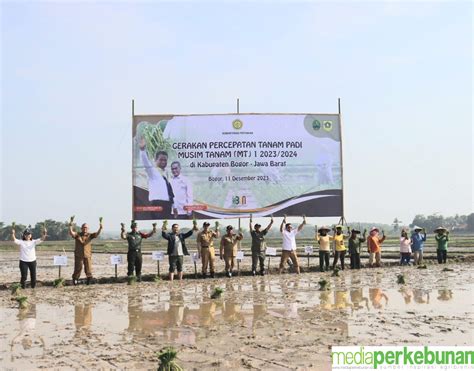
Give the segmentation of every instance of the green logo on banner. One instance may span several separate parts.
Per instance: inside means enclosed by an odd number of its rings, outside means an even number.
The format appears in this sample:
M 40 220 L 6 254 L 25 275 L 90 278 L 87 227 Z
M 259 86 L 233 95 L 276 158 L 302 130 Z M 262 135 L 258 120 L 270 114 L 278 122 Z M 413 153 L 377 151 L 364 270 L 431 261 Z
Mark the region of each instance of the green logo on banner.
M 328 131 L 328 132 L 332 130 L 333 125 L 332 121 L 324 121 L 323 124 L 324 130 Z
M 243 126 L 243 122 L 241 120 L 237 119 L 232 122 L 232 124 L 233 128 L 237 130 L 240 130 Z
M 319 120 L 314 120 L 312 124 L 313 129 L 316 130 L 320 130 L 321 126 L 321 124 Z

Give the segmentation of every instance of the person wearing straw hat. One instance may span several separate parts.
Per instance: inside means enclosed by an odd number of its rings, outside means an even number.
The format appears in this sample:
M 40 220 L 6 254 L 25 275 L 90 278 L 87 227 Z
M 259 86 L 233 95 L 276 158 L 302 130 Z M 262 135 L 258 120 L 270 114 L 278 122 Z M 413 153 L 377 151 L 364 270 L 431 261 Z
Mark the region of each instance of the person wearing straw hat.
M 206 279 L 207 269 L 209 265 L 210 274 L 211 278 L 214 278 L 215 257 L 215 253 L 213 241 L 214 239 L 219 237 L 219 223 L 220 222 L 216 221 L 215 226 L 215 231 L 209 230 L 210 222 L 204 222 L 202 231 L 199 232 L 197 236 L 198 255 L 202 260 L 202 277 Z
M 374 258 L 375 260 L 375 266 L 380 268 L 381 264 L 381 244 L 385 241 L 386 237 L 382 229 L 382 238 L 379 237 L 379 229 L 373 226 L 369 233 L 367 240 L 368 249 L 369 253 L 369 266 L 372 267 L 374 266 Z
M 362 237 L 358 237 L 361 232 L 356 229 L 351 229 L 351 235 L 348 241 L 349 252 L 350 256 L 350 265 L 351 269 L 360 269 L 360 258 L 361 244 L 366 241 L 366 236 L 367 230 L 365 229 Z
M 297 229 L 294 229 L 290 223 L 286 223 L 286 217 L 285 215 L 280 226 L 280 231 L 283 238 L 283 242 L 281 258 L 279 268 L 279 274 L 281 274 L 285 263 L 287 262 L 288 258 L 291 258 L 297 273 L 300 274 L 300 269 L 298 259 L 296 253 L 296 236 L 303 228 L 306 223 L 305 215 L 303 218 L 303 222 L 299 225 Z
M 334 258 L 332 268 L 335 269 L 338 260 L 340 260 L 341 268 L 343 271 L 345 266 L 344 261 L 345 255 L 347 250 L 345 245 L 344 242 L 344 237 L 345 237 L 342 231 L 343 226 L 341 225 L 337 225 L 334 230 L 336 232 L 333 234 L 334 246 L 335 244 L 334 251 Z
M 127 240 L 128 245 L 127 262 L 128 263 L 127 276 L 132 276 L 135 270 L 137 281 L 141 282 L 142 256 L 141 248 L 142 240 L 151 237 L 156 231 L 156 223 L 153 223 L 153 228 L 151 232 L 147 234 L 142 232 L 138 231 L 138 226 L 135 220 L 132 220 L 130 228 L 132 232 L 126 233 L 125 229 L 125 225 L 121 222 L 121 237 L 123 240 Z
M 232 277 L 232 272 L 234 267 L 235 259 L 237 255 L 238 243 L 243 237 L 242 233 L 239 230 L 239 234 L 232 234 L 233 228 L 230 224 L 226 228 L 226 234 L 222 237 L 220 245 L 220 260 L 224 259 L 225 265 L 226 277 Z
M 252 256 L 252 275 L 256 277 L 257 271 L 257 263 L 259 263 L 260 275 L 265 275 L 265 270 L 264 266 L 265 262 L 265 251 L 266 247 L 265 236 L 268 232 L 272 226 L 274 221 L 272 216 L 270 222 L 266 228 L 262 230 L 260 224 L 256 223 L 253 229 L 252 226 L 252 215 L 250 215 L 249 228 L 252 240 L 251 246 Z
M 449 237 L 449 232 L 446 228 L 442 227 L 439 227 L 434 230 L 435 234 L 436 232 L 435 239 L 437 243 L 437 259 L 439 264 L 446 263 L 447 257 L 447 252 Z
M 16 239 L 15 225 L 16 224 L 12 223 L 12 239 L 15 244 L 19 246 L 20 250 L 20 254 L 19 265 L 21 276 L 20 282 L 21 288 L 25 289 L 27 276 L 29 269 L 30 275 L 31 288 L 35 288 L 36 284 L 36 269 L 37 265 L 36 258 L 36 246 L 43 242 L 47 236 L 47 231 L 44 226 L 42 237 L 38 239 L 32 239 L 31 226 L 30 226 L 24 230 L 21 240 Z
M 74 217 L 71 217 L 69 224 L 69 233 L 72 238 L 75 239 L 74 262 L 74 271 L 72 276 L 73 284 L 78 285 L 78 280 L 81 274 L 83 265 L 87 277 L 86 284 L 89 285 L 92 281 L 92 240 L 98 237 L 103 229 L 102 218 L 99 219 L 99 228 L 97 232 L 93 233 L 89 233 L 89 228 L 87 223 L 83 223 L 81 226 L 81 232 L 78 233 L 73 230 L 73 221 Z
M 331 236 L 327 233 L 330 231 L 330 228 L 326 226 L 323 226 L 320 228 L 315 227 L 317 232 L 315 238 L 319 245 L 319 264 L 321 272 L 329 270 L 330 252 L 330 243 L 333 239 L 333 236 Z
M 412 249 L 414 256 L 414 265 L 418 265 L 422 264 L 423 258 L 423 251 L 424 243 L 426 240 L 426 233 L 425 229 L 417 226 L 413 227 L 413 232 L 411 236 L 412 242 Z
M 402 229 L 401 233 L 400 242 L 400 265 L 410 265 L 410 262 L 412 250 L 411 248 L 412 242 L 411 238 L 408 237 L 408 233 L 406 229 Z

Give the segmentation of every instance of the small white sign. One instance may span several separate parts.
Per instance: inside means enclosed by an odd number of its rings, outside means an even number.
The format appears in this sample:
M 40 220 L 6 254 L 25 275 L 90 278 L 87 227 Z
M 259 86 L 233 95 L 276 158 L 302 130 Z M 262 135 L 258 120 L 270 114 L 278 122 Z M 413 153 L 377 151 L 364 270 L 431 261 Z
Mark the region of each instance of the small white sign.
M 110 258 L 111 265 L 119 265 L 123 263 L 123 260 L 121 255 L 112 255 Z
M 265 253 L 266 255 L 271 256 L 276 256 L 276 248 L 268 247 L 267 246 Z
M 308 254 L 313 254 L 314 248 L 313 250 L 313 246 L 305 246 L 305 253 Z
M 164 257 L 164 252 L 162 251 L 153 251 L 152 254 L 152 260 L 159 261 L 163 261 Z
M 243 260 L 244 258 L 244 251 L 238 251 L 237 254 L 236 258 L 239 260 Z
M 67 256 L 54 256 L 54 259 L 53 264 L 56 266 L 67 266 Z
M 195 263 L 199 261 L 201 259 L 199 258 L 197 253 L 193 253 L 191 256 L 193 262 Z

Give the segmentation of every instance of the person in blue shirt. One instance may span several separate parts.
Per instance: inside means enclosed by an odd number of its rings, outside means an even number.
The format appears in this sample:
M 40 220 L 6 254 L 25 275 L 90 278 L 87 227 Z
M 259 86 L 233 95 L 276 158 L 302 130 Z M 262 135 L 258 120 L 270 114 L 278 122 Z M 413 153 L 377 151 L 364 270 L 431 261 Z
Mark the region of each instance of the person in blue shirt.
M 414 257 L 414 265 L 418 265 L 422 264 L 423 258 L 423 251 L 424 243 L 426 240 L 426 233 L 425 229 L 417 226 L 415 226 L 414 231 L 411 237 L 412 241 L 412 249 Z

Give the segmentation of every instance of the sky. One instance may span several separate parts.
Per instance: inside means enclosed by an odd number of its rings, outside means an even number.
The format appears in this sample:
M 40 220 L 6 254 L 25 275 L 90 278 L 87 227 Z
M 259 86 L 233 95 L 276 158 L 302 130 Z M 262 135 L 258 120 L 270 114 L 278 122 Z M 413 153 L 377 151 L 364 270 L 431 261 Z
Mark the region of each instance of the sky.
M 408 225 L 416 214 L 467 214 L 473 211 L 473 176 L 472 75 L 473 7 L 471 2 L 275 2 L 15 2 L 1 1 L 1 82 L 0 221 L 28 224 L 46 219 L 65 220 L 74 214 L 77 221 L 87 221 L 93 225 L 101 215 L 112 230 L 131 218 L 131 100 L 135 99 L 135 113 L 140 114 L 230 113 L 236 111 L 236 97 L 240 98 L 240 112 L 337 112 L 337 99 L 341 98 L 343 133 L 345 218 L 349 221 L 391 223 L 396 216 Z

